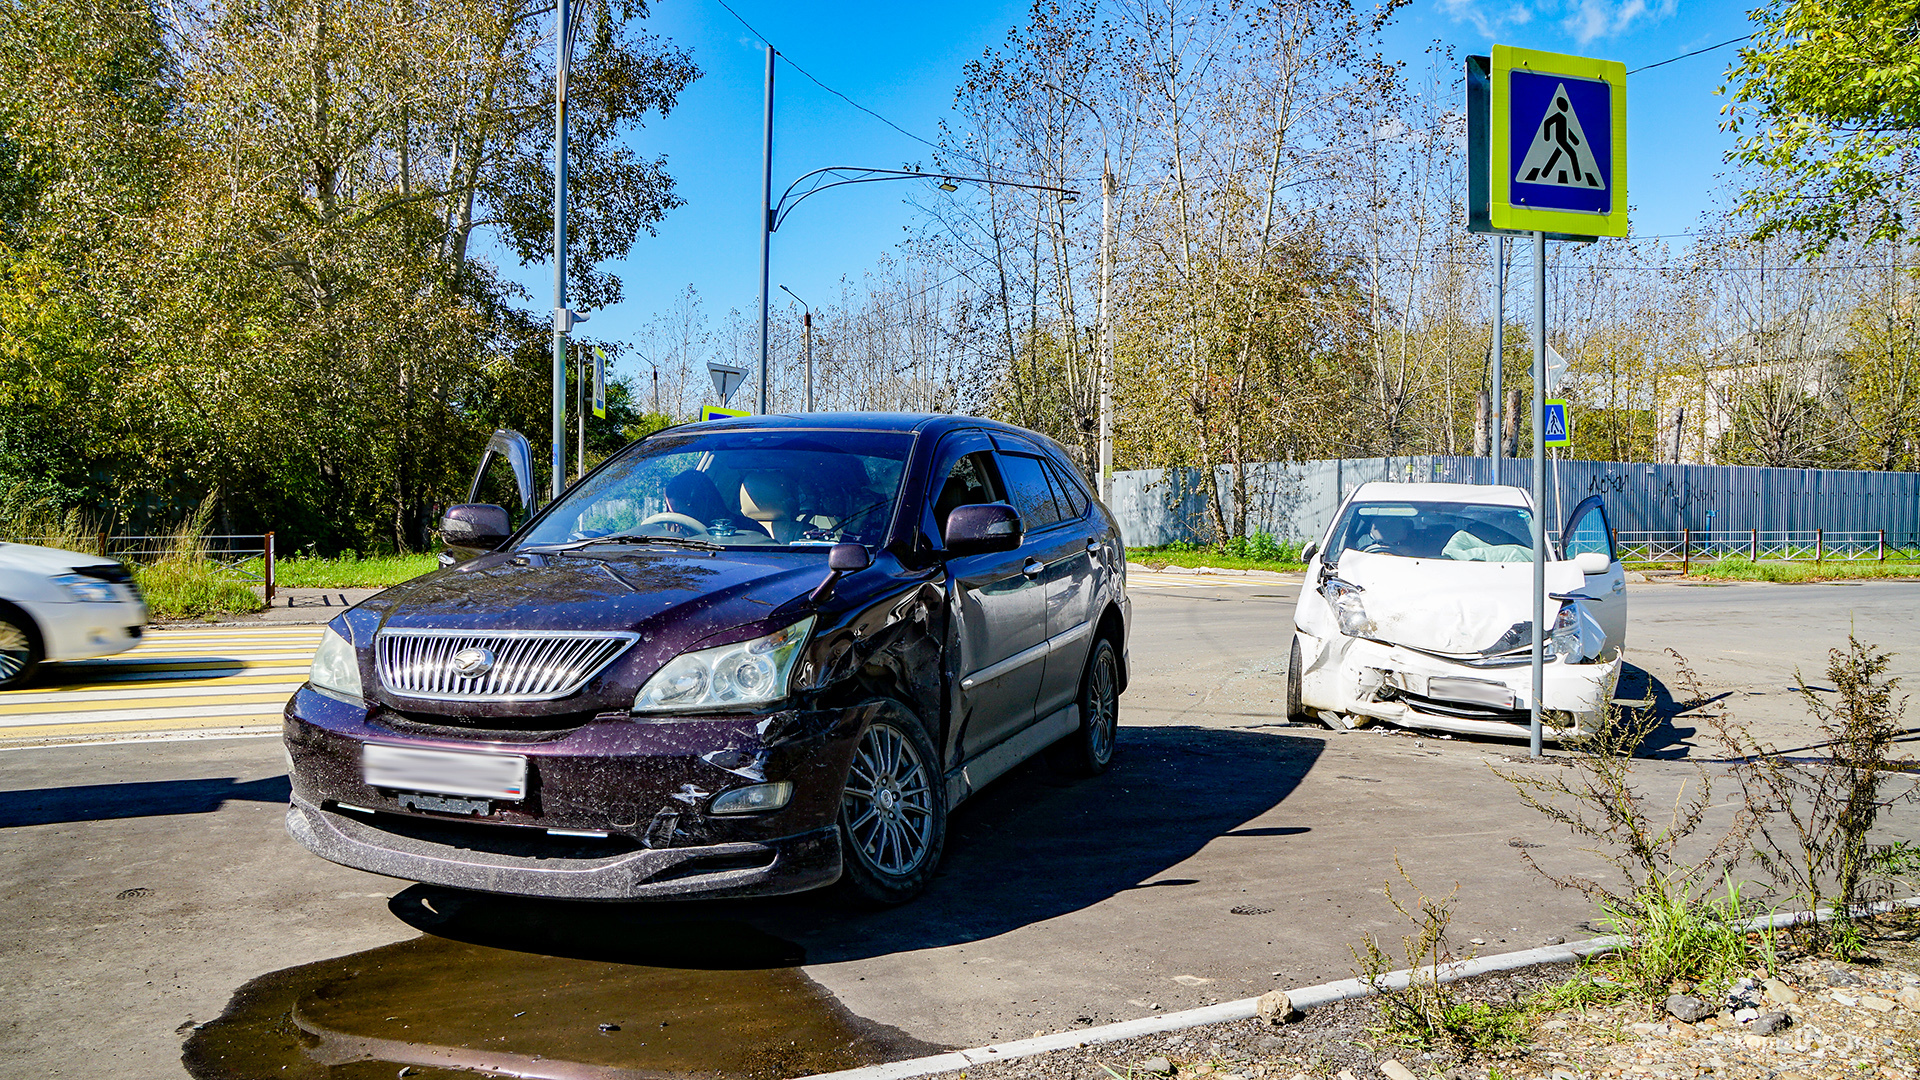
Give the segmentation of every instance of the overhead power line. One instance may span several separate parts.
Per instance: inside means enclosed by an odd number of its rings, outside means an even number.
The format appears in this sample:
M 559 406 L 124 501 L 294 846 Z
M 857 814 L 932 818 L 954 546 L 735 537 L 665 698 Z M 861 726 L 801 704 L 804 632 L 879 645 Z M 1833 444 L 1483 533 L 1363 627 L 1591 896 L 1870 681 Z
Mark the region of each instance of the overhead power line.
M 1659 67 L 1684 59 L 1710 52 L 1751 39 L 1754 35 L 1750 33 L 1717 44 L 1683 54 L 1661 61 L 1630 70 L 1629 75 Z

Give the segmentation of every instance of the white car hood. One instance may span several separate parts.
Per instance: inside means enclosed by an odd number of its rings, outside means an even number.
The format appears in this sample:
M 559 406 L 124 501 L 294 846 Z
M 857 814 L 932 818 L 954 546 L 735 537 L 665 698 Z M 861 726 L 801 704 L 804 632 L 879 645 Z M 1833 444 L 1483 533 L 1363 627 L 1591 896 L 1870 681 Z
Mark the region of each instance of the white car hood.
M 26 544 L 0 543 L 0 569 L 9 569 L 52 576 L 70 573 L 75 566 L 96 566 L 112 561 L 96 555 Z
M 1532 562 L 1493 563 L 1411 558 L 1350 550 L 1341 554 L 1335 576 L 1361 587 L 1363 609 L 1376 626 L 1375 639 L 1433 652 L 1464 654 L 1487 651 L 1516 624 L 1531 621 Z M 1571 561 L 1549 561 L 1546 565 L 1546 593 L 1573 593 L 1582 587 L 1586 577 Z M 1549 621 L 1559 605 L 1549 599 L 1547 609 Z

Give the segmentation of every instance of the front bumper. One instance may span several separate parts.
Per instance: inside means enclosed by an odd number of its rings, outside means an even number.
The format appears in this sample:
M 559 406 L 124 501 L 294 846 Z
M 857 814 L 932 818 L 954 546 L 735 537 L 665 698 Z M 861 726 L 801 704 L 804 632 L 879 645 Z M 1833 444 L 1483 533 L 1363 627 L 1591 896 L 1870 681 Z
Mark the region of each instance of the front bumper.
M 333 698 L 303 687 L 289 703 L 284 727 L 293 789 L 288 831 L 307 848 L 334 862 L 409 880 L 508 894 L 608 900 L 791 893 L 832 883 L 840 874 L 837 822 L 841 792 L 854 744 L 868 717 L 862 709 L 812 710 L 639 722 L 619 716 L 578 718 L 559 731 L 463 731 Z M 369 742 L 525 756 L 527 764 L 524 798 L 485 801 L 478 809 L 421 805 L 421 794 L 371 786 L 362 773 L 362 748 Z M 708 814 L 711 798 L 731 788 L 784 780 L 793 783 L 793 798 L 780 810 L 750 814 Z
M 34 620 L 42 635 L 45 659 L 52 661 L 83 660 L 111 655 L 132 649 L 141 642 L 148 612 L 144 601 L 134 598 L 129 586 L 121 585 L 115 588 L 128 596 L 125 600 L 100 602 L 65 602 L 55 603 L 25 602 L 20 604 Z
M 790 893 L 831 884 L 840 877 L 842 856 L 834 827 L 763 843 L 741 842 L 659 850 L 642 849 L 603 854 L 579 850 L 585 845 L 554 845 L 537 829 L 441 823 L 436 819 L 413 818 L 403 824 L 381 814 L 365 815 L 318 807 L 294 795 L 287 817 L 288 832 L 309 850 L 336 863 L 405 880 L 492 893 L 585 900 L 619 900 L 754 896 Z M 529 833 L 525 838 L 483 835 L 508 831 Z M 439 827 L 420 828 L 424 820 Z
M 1310 710 L 1383 720 L 1403 726 L 1499 738 L 1526 737 L 1533 703 L 1530 664 L 1490 667 L 1463 664 L 1399 646 L 1342 635 L 1323 640 L 1302 632 L 1302 705 Z M 1608 662 L 1573 664 L 1551 661 L 1544 665 L 1541 703 L 1545 738 L 1562 741 L 1592 734 L 1605 722 L 1622 663 L 1618 655 Z M 1503 691 L 1512 698 L 1506 707 L 1462 700 L 1434 680 L 1465 680 L 1483 689 Z

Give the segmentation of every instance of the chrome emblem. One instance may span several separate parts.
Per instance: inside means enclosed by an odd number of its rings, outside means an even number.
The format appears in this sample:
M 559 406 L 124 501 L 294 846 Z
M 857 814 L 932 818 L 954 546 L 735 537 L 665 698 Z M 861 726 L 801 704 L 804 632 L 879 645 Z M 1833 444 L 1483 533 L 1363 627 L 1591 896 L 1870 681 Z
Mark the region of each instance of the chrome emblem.
M 477 679 L 486 675 L 492 670 L 495 660 L 493 653 L 485 648 L 467 648 L 459 651 L 452 656 L 451 665 L 454 673 L 464 679 Z

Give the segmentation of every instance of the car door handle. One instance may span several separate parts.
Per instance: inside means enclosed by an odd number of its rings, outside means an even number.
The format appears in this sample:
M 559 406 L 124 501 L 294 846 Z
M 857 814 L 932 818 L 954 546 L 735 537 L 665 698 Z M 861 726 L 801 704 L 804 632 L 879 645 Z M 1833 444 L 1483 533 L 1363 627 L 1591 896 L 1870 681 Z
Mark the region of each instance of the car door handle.
M 1036 577 L 1044 572 L 1046 568 L 1045 564 L 1037 560 L 1030 560 L 1023 566 L 1023 573 L 1028 577 Z
M 1100 544 L 1098 540 L 1094 538 L 1089 538 L 1086 542 L 1086 549 L 1090 552 L 1097 552 L 1100 548 Z
M 1610 588 L 1610 591 L 1615 594 L 1623 594 L 1625 590 L 1625 582 L 1621 580 L 1613 583 Z

